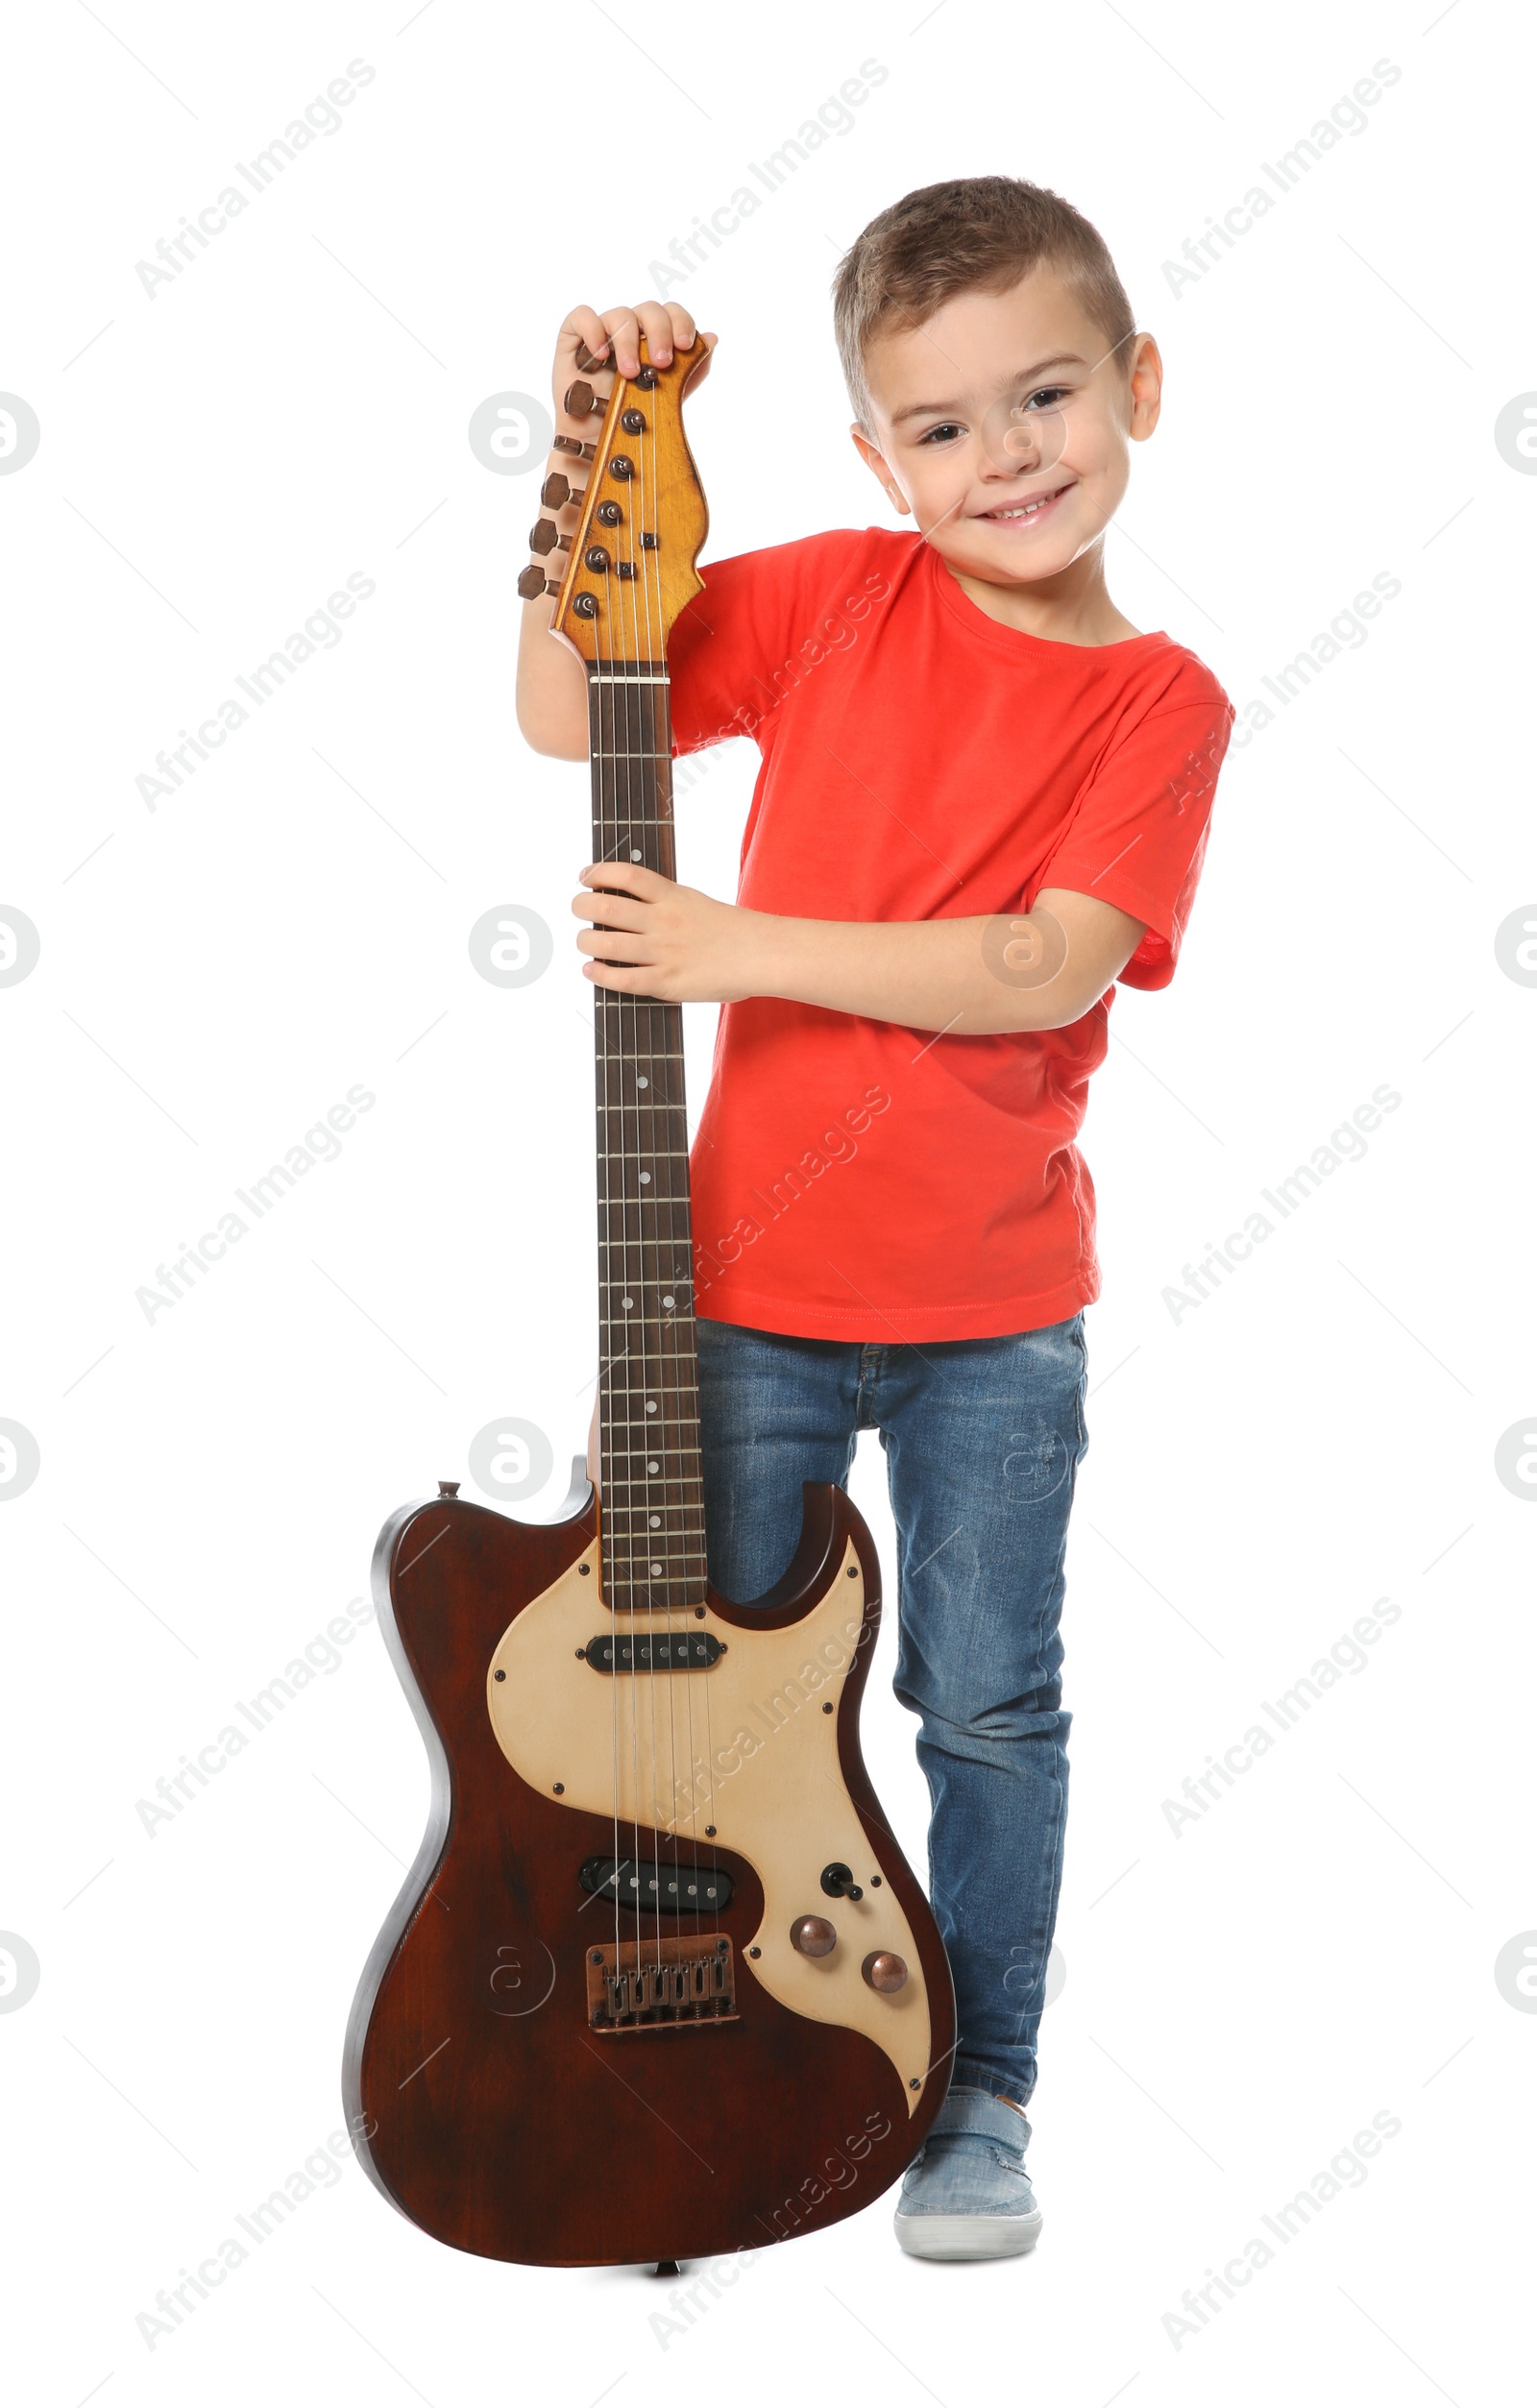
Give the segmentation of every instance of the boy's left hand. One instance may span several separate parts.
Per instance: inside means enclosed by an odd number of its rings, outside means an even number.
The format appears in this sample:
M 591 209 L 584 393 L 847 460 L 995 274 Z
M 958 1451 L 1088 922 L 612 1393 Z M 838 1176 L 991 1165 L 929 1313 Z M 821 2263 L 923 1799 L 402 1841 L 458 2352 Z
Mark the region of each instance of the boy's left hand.
M 598 986 L 665 1001 L 738 1001 L 760 991 L 755 979 L 755 935 L 763 915 L 718 900 L 667 879 L 641 864 L 607 863 L 588 865 L 579 873 L 584 890 L 573 899 L 573 914 L 595 924 L 577 935 L 577 949 L 589 958 L 582 974 Z

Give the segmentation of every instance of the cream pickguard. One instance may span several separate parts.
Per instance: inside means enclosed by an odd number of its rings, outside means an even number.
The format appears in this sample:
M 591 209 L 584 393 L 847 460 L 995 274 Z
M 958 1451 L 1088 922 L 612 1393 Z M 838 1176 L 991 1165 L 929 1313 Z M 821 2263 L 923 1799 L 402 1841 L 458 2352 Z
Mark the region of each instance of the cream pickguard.
M 487 1708 L 498 1743 L 517 1773 L 547 1797 L 560 1790 L 569 1806 L 618 1820 L 619 1853 L 647 1852 L 652 1832 L 673 1834 L 707 1865 L 712 1847 L 746 1858 L 762 1882 L 766 1912 L 740 1962 L 782 2005 L 805 2017 L 856 2030 L 877 2042 L 896 2069 L 913 2113 L 930 2073 L 930 2017 L 915 1937 L 896 1896 L 885 1884 L 841 1773 L 837 1709 L 863 1621 L 864 1587 L 852 1543 L 823 1596 L 794 1626 L 757 1631 L 706 1616 L 656 1617 L 655 1631 L 714 1635 L 725 1652 L 707 1671 L 598 1673 L 578 1656 L 600 1628 L 650 1630 L 647 1615 L 610 1617 L 598 1596 L 598 1543 L 513 1619 L 487 1667 Z M 831 1955 L 812 1959 L 792 1946 L 791 1925 L 807 1913 L 826 1917 L 840 1934 Z M 904 1988 L 876 1993 L 862 1977 L 863 1960 L 874 1951 L 896 1953 L 910 1969 Z M 821 1867 L 844 1861 L 865 1892 L 858 1902 L 822 1893 Z

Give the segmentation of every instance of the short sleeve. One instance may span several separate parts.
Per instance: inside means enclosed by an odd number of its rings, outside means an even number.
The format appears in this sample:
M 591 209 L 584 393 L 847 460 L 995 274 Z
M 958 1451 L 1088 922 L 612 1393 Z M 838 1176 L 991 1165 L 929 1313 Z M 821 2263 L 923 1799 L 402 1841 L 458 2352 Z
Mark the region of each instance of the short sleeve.
M 1042 888 L 1058 887 L 1102 899 L 1146 924 L 1146 935 L 1120 974 L 1121 984 L 1154 989 L 1170 984 L 1202 868 L 1218 774 L 1230 738 L 1234 713 L 1220 686 L 1192 659 L 1189 677 L 1176 682 L 1192 688 L 1189 700 L 1167 698 L 1115 741 L 1090 779 L 1059 844 L 1046 860 L 1027 893 L 1027 909 Z
M 704 586 L 678 616 L 667 644 L 673 751 L 688 753 L 732 738 L 752 734 L 802 672 L 793 664 L 859 537 L 847 532 L 818 536 L 707 564 L 700 572 Z

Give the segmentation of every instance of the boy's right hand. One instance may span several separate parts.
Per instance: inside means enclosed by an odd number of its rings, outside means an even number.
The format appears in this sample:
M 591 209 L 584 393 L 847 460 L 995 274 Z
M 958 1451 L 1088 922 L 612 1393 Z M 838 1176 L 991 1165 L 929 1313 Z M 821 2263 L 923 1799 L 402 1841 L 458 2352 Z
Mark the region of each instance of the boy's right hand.
M 632 308 L 618 306 L 599 314 L 584 304 L 572 310 L 564 321 L 557 339 L 552 382 L 553 397 L 561 431 L 573 431 L 580 423 L 568 421 L 563 405 L 565 394 L 582 373 L 577 366 L 577 346 L 582 346 L 605 367 L 613 365 L 621 376 L 629 379 L 640 372 L 639 340 L 645 338 L 652 363 L 662 368 L 669 364 L 675 349 L 686 350 L 695 342 L 696 328 L 691 313 L 679 304 L 647 300 Z M 689 381 L 695 384 L 708 371 L 709 354 L 719 338 L 714 333 L 704 333 L 705 355 Z
M 590 420 L 571 418 L 563 405 L 571 385 L 595 372 L 577 366 L 578 346 L 627 379 L 640 373 L 639 342 L 644 339 L 653 363 L 666 367 L 677 350 L 695 345 L 695 325 L 691 313 L 680 305 L 647 300 L 633 308 L 614 307 L 601 314 L 584 305 L 570 311 L 557 337 L 552 382 L 556 432 L 572 442 L 572 450 L 550 454 L 549 468 L 569 481 L 576 447 L 592 440 L 595 429 Z M 550 642 L 549 632 L 565 554 L 549 559 L 539 557 L 551 573 L 530 580 L 535 590 L 525 599 L 520 625 L 517 710 L 522 734 L 535 750 L 554 758 L 585 760 L 588 750 L 588 691 L 585 666 L 569 645 Z M 569 544 L 579 523 L 578 503 L 569 499 L 563 505 L 543 504 Z M 703 379 L 717 337 L 706 332 L 688 382 Z

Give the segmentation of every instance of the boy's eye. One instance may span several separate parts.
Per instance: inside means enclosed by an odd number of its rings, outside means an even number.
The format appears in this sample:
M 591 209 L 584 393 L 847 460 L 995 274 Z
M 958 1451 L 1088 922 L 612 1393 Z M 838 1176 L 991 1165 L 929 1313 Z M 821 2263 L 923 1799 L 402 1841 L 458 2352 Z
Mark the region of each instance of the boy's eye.
M 939 441 L 949 442 L 964 430 L 956 422 L 944 422 L 929 429 L 920 439 L 920 445 L 933 445 Z
M 1031 395 L 1023 406 L 1028 410 L 1032 408 L 1050 408 L 1068 397 L 1070 389 L 1065 387 L 1040 388 Z

